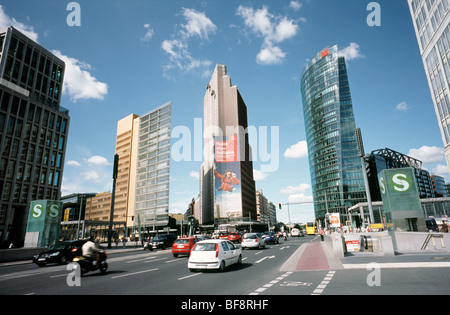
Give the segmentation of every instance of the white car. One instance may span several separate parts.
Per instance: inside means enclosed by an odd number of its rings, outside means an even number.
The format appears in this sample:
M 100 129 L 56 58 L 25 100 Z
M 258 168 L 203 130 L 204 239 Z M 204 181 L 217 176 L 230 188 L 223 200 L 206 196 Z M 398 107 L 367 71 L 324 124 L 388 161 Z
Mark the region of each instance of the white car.
M 242 264 L 242 255 L 241 248 L 236 246 L 228 240 L 221 240 L 211 239 L 198 242 L 196 244 L 192 250 L 188 262 L 188 266 L 189 270 L 194 271 L 202 269 L 215 269 L 222 271 L 227 267 L 233 264 Z
M 259 234 L 255 233 L 247 233 L 243 236 L 241 244 L 243 249 L 246 248 L 265 248 L 265 242 L 264 240 Z

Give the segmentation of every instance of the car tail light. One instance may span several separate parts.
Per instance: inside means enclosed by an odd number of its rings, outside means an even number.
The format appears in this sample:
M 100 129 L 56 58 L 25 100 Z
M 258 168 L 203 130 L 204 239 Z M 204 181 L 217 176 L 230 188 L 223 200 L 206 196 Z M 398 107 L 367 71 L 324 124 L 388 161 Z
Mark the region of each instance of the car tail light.
M 75 248 L 74 248 L 70 251 L 75 252 L 79 249 Z
M 216 244 L 216 256 L 215 257 L 217 258 L 219 254 L 219 244 Z

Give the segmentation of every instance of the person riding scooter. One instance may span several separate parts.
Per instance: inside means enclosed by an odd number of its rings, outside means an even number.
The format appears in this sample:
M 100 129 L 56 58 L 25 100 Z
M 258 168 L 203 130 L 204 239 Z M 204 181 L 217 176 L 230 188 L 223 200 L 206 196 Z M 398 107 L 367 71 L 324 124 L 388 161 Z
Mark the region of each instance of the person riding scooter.
M 96 245 L 93 241 L 93 239 L 91 236 L 86 243 L 82 246 L 82 256 L 83 256 L 89 260 L 90 260 L 93 265 L 96 265 L 99 257 L 100 248 L 99 250 Z

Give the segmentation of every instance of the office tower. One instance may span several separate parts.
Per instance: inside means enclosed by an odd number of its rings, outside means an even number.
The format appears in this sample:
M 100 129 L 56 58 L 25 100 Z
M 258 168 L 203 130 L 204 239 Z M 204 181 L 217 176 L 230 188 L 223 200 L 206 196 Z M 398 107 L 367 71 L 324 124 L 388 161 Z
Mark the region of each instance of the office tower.
M 253 167 L 251 159 L 251 149 L 248 142 L 247 123 L 247 109 L 237 87 L 231 84 L 231 79 L 227 74 L 227 67 L 222 64 L 217 64 L 215 68 L 210 81 L 207 85 L 204 100 L 204 162 L 201 167 L 200 181 L 202 213 L 200 223 L 205 224 L 231 222 L 256 221 L 255 183 L 253 179 Z
M 450 169 L 450 100 L 449 96 L 450 68 L 449 60 L 450 56 L 450 4 L 448 0 L 408 0 L 411 15 L 428 83 L 434 105 L 435 111 L 445 150 L 445 158 Z
M 170 152 L 171 117 L 171 103 L 167 103 L 141 116 L 132 114 L 120 120 L 117 125 L 116 152 L 119 155 L 114 205 L 114 222 L 125 222 L 126 231 L 118 231 L 118 234 L 124 234 L 128 236 L 130 228 L 139 226 L 151 230 L 168 224 L 169 192 Z M 103 193 L 88 199 L 86 206 L 86 220 L 90 220 L 108 222 L 110 217 L 111 193 Z
M 434 197 L 447 197 L 445 187 L 445 180 L 442 176 L 434 175 L 430 175 L 431 179 L 432 187 L 434 193 Z
M 304 70 L 301 76 L 301 88 L 304 118 L 308 149 L 308 154 L 315 213 L 316 219 L 324 219 L 326 213 L 341 213 L 341 223 L 348 217 L 346 209 L 354 204 L 366 200 L 366 196 L 361 162 L 358 152 L 355 131 L 355 122 L 349 85 L 347 74 L 345 58 L 338 55 L 338 47 L 334 46 L 325 49 L 314 56 Z
M 138 148 L 136 158 L 136 176 L 135 209 L 134 211 L 135 221 L 139 218 L 141 227 L 153 230 L 159 226 L 164 226 L 168 225 L 169 207 L 170 154 L 171 124 L 171 103 L 168 103 L 144 115 L 139 118 L 139 129 Z
M 68 110 L 60 106 L 65 66 L 64 62 L 13 27 L 8 27 L 0 31 L 0 193 L 0 247 L 4 247 L 12 243 L 16 246 L 22 246 L 24 241 L 30 201 L 48 199 L 59 200 L 70 118 Z

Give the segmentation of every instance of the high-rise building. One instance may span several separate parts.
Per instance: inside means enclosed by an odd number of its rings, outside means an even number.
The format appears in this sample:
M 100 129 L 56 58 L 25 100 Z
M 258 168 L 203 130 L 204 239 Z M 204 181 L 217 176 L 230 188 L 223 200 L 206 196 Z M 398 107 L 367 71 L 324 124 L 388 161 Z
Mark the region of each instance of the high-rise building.
M 215 68 L 210 81 L 207 85 L 204 100 L 204 156 L 205 160 L 201 167 L 200 178 L 201 202 L 201 218 L 198 218 L 200 223 L 205 224 L 244 221 L 256 221 L 255 182 L 253 178 L 253 165 L 251 159 L 251 148 L 249 144 L 247 129 L 247 109 L 237 87 L 231 84 L 231 79 L 227 74 L 227 67 L 222 64 L 217 64 Z
M 358 152 L 355 130 L 355 122 L 349 85 L 347 74 L 345 58 L 339 56 L 337 45 L 325 49 L 316 54 L 307 65 L 301 76 L 301 88 L 304 118 L 308 149 L 308 154 L 315 213 L 316 219 L 324 219 L 326 213 L 340 213 L 342 219 L 348 218 L 347 210 L 350 206 L 366 200 L 365 188 L 361 161 Z
M 450 97 L 449 99 L 450 67 L 449 61 L 450 55 L 450 5 L 449 0 L 408 0 L 411 15 L 428 83 L 434 105 L 435 111 L 445 150 L 445 157 L 450 170 Z
M 63 61 L 13 27 L 9 27 L 0 30 L 0 192 L 0 247 L 5 247 L 12 242 L 16 246 L 23 246 L 25 235 L 30 201 L 47 199 L 59 200 L 68 135 L 70 117 L 69 111 L 60 105 L 65 66 Z
M 117 125 L 116 152 L 119 156 L 114 205 L 114 216 L 113 221 L 126 221 L 127 228 L 140 226 L 152 230 L 160 226 L 168 225 L 169 193 L 170 149 L 171 119 L 171 103 L 167 103 L 142 116 L 132 114 L 120 120 Z M 89 199 L 86 205 L 86 220 L 109 221 L 110 215 L 111 193 L 103 193 Z M 123 232 L 128 235 L 127 231 Z

